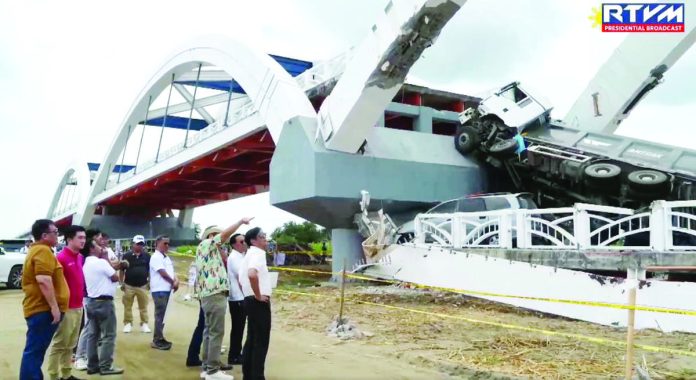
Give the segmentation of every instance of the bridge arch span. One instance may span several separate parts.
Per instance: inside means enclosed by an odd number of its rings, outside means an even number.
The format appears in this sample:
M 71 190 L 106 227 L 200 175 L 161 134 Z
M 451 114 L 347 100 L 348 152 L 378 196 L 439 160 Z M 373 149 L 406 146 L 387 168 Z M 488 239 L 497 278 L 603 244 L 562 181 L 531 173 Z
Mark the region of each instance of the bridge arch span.
M 278 142 L 284 123 L 293 117 L 304 116 L 316 119 L 316 112 L 303 90 L 293 78 L 284 70 L 282 66 L 265 53 L 258 51 L 235 39 L 215 36 L 194 40 L 181 48 L 167 60 L 144 87 L 129 110 L 119 128 L 95 177 L 88 195 L 83 198 L 72 223 L 86 225 L 91 221 L 96 207 L 93 203 L 94 198 L 105 188 L 111 169 L 116 164 L 134 128 L 128 128 L 141 122 L 150 104 L 150 99 L 154 99 L 172 83 L 172 79 L 196 69 L 200 66 L 214 66 L 230 75 L 244 90 L 249 97 L 255 110 L 266 125 L 274 142 Z
M 87 162 L 73 162 L 68 167 L 61 178 L 55 191 L 47 213 L 47 218 L 53 220 L 60 226 L 69 225 L 72 221 L 72 211 L 83 202 L 90 192 L 91 181 L 89 168 Z

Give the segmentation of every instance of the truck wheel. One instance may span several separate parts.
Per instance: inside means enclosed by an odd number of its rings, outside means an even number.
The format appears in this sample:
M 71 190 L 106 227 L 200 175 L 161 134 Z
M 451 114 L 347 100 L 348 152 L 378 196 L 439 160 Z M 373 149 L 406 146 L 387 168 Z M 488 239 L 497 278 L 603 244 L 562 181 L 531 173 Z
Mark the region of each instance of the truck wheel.
M 489 149 L 490 153 L 496 156 L 505 156 L 510 155 L 516 151 L 518 147 L 518 142 L 513 139 L 506 139 L 497 142 L 492 145 Z
M 480 142 L 479 137 L 475 129 L 469 126 L 464 126 L 459 128 L 455 136 L 454 142 L 456 150 L 463 155 L 467 155 L 479 146 Z
M 616 165 L 608 163 L 597 163 L 587 166 L 584 171 L 586 185 L 608 189 L 617 189 L 621 183 L 618 179 L 621 173 L 621 168 Z
M 630 173 L 627 177 L 629 187 L 634 194 L 650 196 L 662 195 L 668 192 L 670 186 L 669 177 L 665 174 L 661 172 L 653 170 L 638 170 Z
M 11 289 L 17 289 L 21 288 L 22 282 L 22 266 L 16 266 L 12 268 L 8 277 L 7 287 Z

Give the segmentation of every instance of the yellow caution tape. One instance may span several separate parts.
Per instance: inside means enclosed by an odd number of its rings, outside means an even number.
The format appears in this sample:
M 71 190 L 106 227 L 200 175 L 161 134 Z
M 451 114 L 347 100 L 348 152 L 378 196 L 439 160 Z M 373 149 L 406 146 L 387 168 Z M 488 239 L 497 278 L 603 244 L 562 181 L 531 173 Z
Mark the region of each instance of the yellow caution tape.
M 381 304 L 354 299 L 346 299 L 346 301 L 395 310 L 421 314 L 425 315 L 474 323 L 515 330 L 538 333 L 549 336 L 556 336 L 591 342 L 599 344 L 617 347 L 626 347 L 627 342 L 579 334 L 562 332 L 498 322 L 480 320 L 461 316 L 427 311 L 397 306 Z M 638 344 L 632 346 L 646 351 L 666 353 L 687 356 L 696 357 L 696 352 L 657 346 Z M 288 290 L 277 289 L 276 292 L 280 293 L 301 295 L 319 298 L 332 299 L 339 298 L 328 296 Z
M 696 311 L 690 310 L 637 305 L 633 306 L 622 304 L 618 304 L 603 302 L 576 300 L 561 299 L 540 297 L 513 295 L 479 291 L 457 289 L 417 284 L 413 284 L 415 287 L 423 289 L 430 289 L 466 295 L 472 295 L 505 298 L 511 298 L 545 302 L 569 304 L 629 310 L 636 310 L 663 313 L 692 316 L 696 316 Z M 282 271 L 289 271 L 328 275 L 342 275 L 342 272 L 333 272 L 281 267 L 271 267 L 272 269 Z M 346 273 L 346 277 L 349 278 L 393 284 L 401 283 L 405 281 L 386 280 L 377 279 L 366 276 Z
M 308 255 L 317 256 L 321 257 L 322 253 L 321 252 L 311 251 L 291 251 L 279 250 L 278 253 L 283 253 L 287 255 L 305 254 Z M 322 255 L 326 257 L 331 257 L 331 253 L 326 253 Z

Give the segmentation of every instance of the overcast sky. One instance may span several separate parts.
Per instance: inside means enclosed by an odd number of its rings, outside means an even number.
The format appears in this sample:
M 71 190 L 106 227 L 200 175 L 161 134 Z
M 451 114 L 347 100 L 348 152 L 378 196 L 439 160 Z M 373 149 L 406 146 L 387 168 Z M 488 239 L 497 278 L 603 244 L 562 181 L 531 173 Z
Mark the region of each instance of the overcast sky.
M 0 0 L 0 169 L 0 237 L 8 237 L 27 230 L 34 219 L 44 217 L 56 187 L 67 166 L 74 161 L 101 162 L 127 110 L 148 79 L 177 47 L 197 36 L 215 34 L 232 36 L 266 52 L 313 61 L 331 58 L 360 41 L 388 1 L 380 0 L 321 1 L 123 1 L 119 2 Z M 588 17 L 598 1 L 507 0 L 470 0 L 446 27 L 435 46 L 427 50 L 410 74 L 413 82 L 473 96 L 515 80 L 530 85 L 555 105 L 554 116 L 562 118 L 597 70 L 626 35 L 619 33 L 604 33 L 592 28 Z M 696 49 L 692 49 L 668 73 L 664 83 L 645 99 L 618 131 L 622 134 L 696 149 L 693 117 L 696 112 Z M 194 219 L 195 223 L 228 225 L 242 215 L 258 214 L 257 223 L 269 230 L 294 217 L 269 206 L 266 194 L 196 209 Z

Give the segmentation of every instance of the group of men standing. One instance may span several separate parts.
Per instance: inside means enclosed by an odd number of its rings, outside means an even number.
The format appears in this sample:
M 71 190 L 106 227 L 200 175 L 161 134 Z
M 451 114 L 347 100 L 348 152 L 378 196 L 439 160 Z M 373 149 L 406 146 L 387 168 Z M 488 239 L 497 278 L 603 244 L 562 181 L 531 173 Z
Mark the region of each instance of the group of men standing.
M 113 366 L 113 356 L 115 332 L 115 313 L 113 298 L 118 277 L 115 272 L 121 268 L 122 262 L 109 262 L 102 235 L 99 231 L 86 231 L 82 226 L 70 226 L 64 230 L 66 245 L 56 257 L 52 249 L 58 242 L 58 229 L 51 220 L 41 219 L 32 224 L 32 232 L 35 242 L 28 251 L 24 266 L 22 285 L 25 294 L 23 309 L 28 328 L 20 369 L 20 379 L 43 379 L 41 368 L 46 352 L 49 348 L 48 373 L 52 379 L 77 379 L 72 373 L 72 353 L 80 341 L 82 348 L 82 355 L 87 357 L 87 370 L 89 374 L 113 375 L 123 373 L 122 369 Z M 80 335 L 81 322 L 84 318 L 87 322 Z
M 187 360 L 187 366 L 202 365 L 201 377 L 210 380 L 230 380 L 234 378 L 224 371 L 231 369 L 233 364 L 242 364 L 243 379 L 264 379 L 264 365 L 269 343 L 271 322 L 270 305 L 271 287 L 266 260 L 265 250 L 268 244 L 265 233 L 258 227 L 248 230 L 245 235 L 234 234 L 241 225 L 250 223 L 252 218 L 244 218 L 223 230 L 216 227 L 208 227 L 203 234 L 204 239 L 197 248 L 195 265 L 196 269 L 195 293 L 199 299 L 201 310 L 197 327 L 192 337 Z M 221 362 L 221 348 L 225 330 L 225 322 L 228 306 L 232 322 L 229 350 L 227 364 Z M 247 318 L 248 320 L 247 338 L 242 350 L 242 339 Z M 202 360 L 198 360 L 201 343 L 203 347 Z M 228 243 L 232 246 L 230 252 L 222 245 Z
M 56 256 L 52 252 L 58 240 L 58 229 L 52 221 L 43 219 L 35 222 L 31 229 L 35 242 L 29 249 L 25 261 L 22 284 L 25 295 L 23 307 L 28 330 L 20 371 L 20 379 L 43 379 L 41 368 L 48 349 L 48 372 L 51 379 L 78 380 L 72 373 L 72 356 L 77 347 L 74 369 L 87 370 L 88 374 L 110 375 L 124 373 L 122 369 L 113 366 L 117 322 L 113 300 L 119 283 L 123 292 L 124 316 L 124 334 L 133 330 L 132 302 L 137 298 L 140 315 L 140 331 L 150 333 L 148 322 L 148 287 L 153 299 L 155 310 L 155 327 L 151 347 L 168 351 L 173 344 L 164 337 L 164 318 L 171 294 L 179 289 L 179 285 L 169 253 L 169 239 L 165 236 L 157 237 L 152 257 L 145 250 L 145 239 L 141 234 L 133 237 L 133 249 L 125 255 L 122 261 L 109 257 L 108 242 L 98 230 L 86 231 L 82 226 L 70 226 L 63 231 L 67 246 Z M 270 306 L 271 286 L 266 261 L 267 237 L 260 228 L 251 228 L 245 235 L 233 233 L 242 225 L 249 223 L 252 218 L 244 218 L 223 231 L 213 226 L 206 230 L 196 252 L 195 294 L 200 301 L 199 325 L 192 338 L 186 365 L 202 365 L 201 378 L 231 380 L 233 376 L 223 372 L 240 363 L 245 379 L 264 379 L 264 365 L 269 343 L 271 320 Z M 232 321 L 228 359 L 225 365 L 220 359 L 228 305 Z M 247 341 L 242 349 L 242 338 L 248 318 Z M 202 360 L 197 359 L 203 345 Z M 230 244 L 229 255 L 226 242 Z

